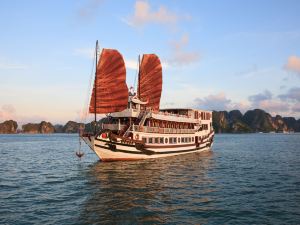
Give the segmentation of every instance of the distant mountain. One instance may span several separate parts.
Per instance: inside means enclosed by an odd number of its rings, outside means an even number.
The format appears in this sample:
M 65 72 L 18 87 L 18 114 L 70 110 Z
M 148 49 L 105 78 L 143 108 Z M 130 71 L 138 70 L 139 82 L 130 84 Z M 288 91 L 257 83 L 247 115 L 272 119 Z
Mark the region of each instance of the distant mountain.
M 83 123 L 79 123 L 72 121 L 68 121 L 63 127 L 63 133 L 78 133 L 80 126 L 84 126 L 84 124 Z
M 54 130 L 55 128 L 54 132 L 57 133 L 63 133 L 63 128 L 64 126 L 60 124 L 56 124 L 55 126 L 54 124 Z
M 268 113 L 260 109 L 255 109 L 253 110 L 249 110 L 243 115 L 239 110 L 225 111 L 213 111 L 213 126 L 216 133 L 239 133 L 262 132 L 300 132 L 300 119 L 297 120 L 293 117 L 281 117 L 279 114 L 273 117 Z M 43 121 L 40 123 L 29 123 L 22 126 L 21 132 L 34 134 L 39 133 L 78 133 L 81 126 L 84 127 L 85 132 L 94 132 L 94 122 L 88 123 L 86 124 L 73 121 L 69 121 L 64 125 L 57 124 L 53 126 L 50 122 Z M 6 134 L 17 133 L 17 129 L 18 125 L 16 121 L 8 120 L 0 124 L 0 134 Z M 103 123 L 107 122 L 110 118 L 103 118 L 97 122 L 97 131 L 101 128 Z
M 49 122 L 43 121 L 40 123 L 32 123 L 24 124 L 22 127 L 22 132 L 25 133 L 35 134 L 40 133 L 54 133 L 55 129 L 53 125 Z
M 251 128 L 243 121 L 243 117 L 242 113 L 238 110 L 234 110 L 229 112 L 225 111 L 221 111 L 217 112 L 218 111 L 213 111 L 213 126 L 215 130 L 216 133 L 242 133 L 251 132 Z
M 295 118 L 291 117 L 281 117 L 279 114 L 273 117 L 268 113 L 260 109 L 256 109 L 252 110 L 248 110 L 244 115 L 238 110 L 234 110 L 229 112 L 225 111 L 213 111 L 213 126 L 216 133 L 237 133 L 260 132 L 300 132 L 300 120 L 296 120 Z
M 7 120 L 2 123 L 0 123 L 0 134 L 13 134 L 17 132 L 17 129 L 18 125 L 16 121 L 11 120 Z
M 93 133 L 94 131 L 94 121 L 90 123 L 84 124 L 85 123 L 80 123 L 73 121 L 68 121 L 65 125 L 57 124 L 54 126 L 55 130 L 55 133 L 78 133 L 80 128 L 80 127 L 84 127 L 84 131 Z M 102 120 L 101 120 L 99 121 L 98 122 L 98 127 L 101 127 Z

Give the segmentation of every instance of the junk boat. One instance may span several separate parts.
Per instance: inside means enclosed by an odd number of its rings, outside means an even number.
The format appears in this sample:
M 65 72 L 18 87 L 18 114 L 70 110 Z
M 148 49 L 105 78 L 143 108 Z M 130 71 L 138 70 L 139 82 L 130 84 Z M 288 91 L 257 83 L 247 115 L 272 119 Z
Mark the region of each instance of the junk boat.
M 98 63 L 97 57 L 98 41 L 96 44 L 96 61 L 95 78 L 89 106 L 89 113 L 93 113 L 95 117 L 95 131 L 93 134 L 89 133 L 82 133 L 81 137 L 85 142 L 97 155 L 103 161 L 139 160 L 164 157 L 210 150 L 213 144 L 214 132 L 212 125 L 212 112 L 203 110 L 186 108 L 175 108 L 159 109 L 162 89 L 162 66 L 160 60 L 156 54 L 144 54 L 139 62 L 137 94 L 132 87 L 129 91 L 126 82 L 126 69 L 123 57 L 117 50 L 111 49 L 103 49 Z M 106 117 L 98 123 L 99 131 L 96 129 L 97 125 L 97 114 L 106 114 Z

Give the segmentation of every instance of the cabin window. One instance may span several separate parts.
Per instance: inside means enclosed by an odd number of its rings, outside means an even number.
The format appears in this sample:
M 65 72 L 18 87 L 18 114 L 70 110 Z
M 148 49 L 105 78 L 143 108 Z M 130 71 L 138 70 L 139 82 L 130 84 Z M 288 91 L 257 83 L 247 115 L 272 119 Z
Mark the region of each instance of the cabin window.
M 168 141 L 168 138 L 165 138 L 165 142 L 167 145 Z
M 163 144 L 164 142 L 164 138 L 160 137 L 160 144 Z
M 189 142 L 188 141 L 188 138 L 186 136 L 185 138 L 185 143 Z
M 173 143 L 177 144 L 175 143 L 177 143 L 177 138 L 175 136 L 173 139 Z
M 191 138 L 190 136 L 188 141 L 191 142 Z
M 184 142 L 184 137 L 181 137 L 181 142 L 184 143 L 185 141 Z
M 178 138 L 178 143 L 180 143 L 180 138 Z
M 142 141 L 145 143 L 147 143 L 147 138 L 146 137 L 142 137 Z
M 194 137 L 192 137 L 192 142 L 194 142 Z
M 153 144 L 152 143 L 152 138 L 150 138 L 148 139 L 149 143 Z
M 159 137 L 155 138 L 155 143 L 159 143 L 159 138 L 157 138 Z
M 173 138 L 171 136 L 169 139 L 169 143 L 172 144 L 173 142 Z

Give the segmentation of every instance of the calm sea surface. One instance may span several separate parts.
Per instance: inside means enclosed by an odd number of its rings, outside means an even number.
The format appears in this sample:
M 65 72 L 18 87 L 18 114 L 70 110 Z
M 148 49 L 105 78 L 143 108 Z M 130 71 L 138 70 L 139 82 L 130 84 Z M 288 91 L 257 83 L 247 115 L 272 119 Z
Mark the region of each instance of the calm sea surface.
M 300 224 L 300 134 L 248 134 L 246 135 L 216 135 L 212 152 L 202 153 L 145 161 L 103 163 L 84 145 L 83 149 L 85 156 L 81 161 L 76 158 L 75 152 L 78 147 L 78 135 L 0 135 L 0 224 Z

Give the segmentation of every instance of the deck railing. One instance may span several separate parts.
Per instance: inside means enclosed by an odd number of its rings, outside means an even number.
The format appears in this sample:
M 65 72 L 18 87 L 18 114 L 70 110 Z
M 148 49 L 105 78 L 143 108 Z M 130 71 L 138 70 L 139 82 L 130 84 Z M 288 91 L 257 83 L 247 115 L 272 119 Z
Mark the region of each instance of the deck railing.
M 166 128 L 152 127 L 142 126 L 134 125 L 133 128 L 134 131 L 150 133 L 154 133 L 171 134 L 190 134 L 195 133 L 195 130 L 193 129 L 182 129 L 170 128 Z
M 190 134 L 195 133 L 196 130 L 194 129 L 187 129 L 169 128 L 152 127 L 144 126 L 134 125 L 130 127 L 129 126 L 128 130 L 141 132 L 152 133 L 172 134 Z M 121 130 L 125 129 L 126 125 L 120 125 L 120 128 L 118 124 L 103 124 L 103 129 L 116 130 Z M 211 131 L 212 132 L 213 132 L 212 128 Z

